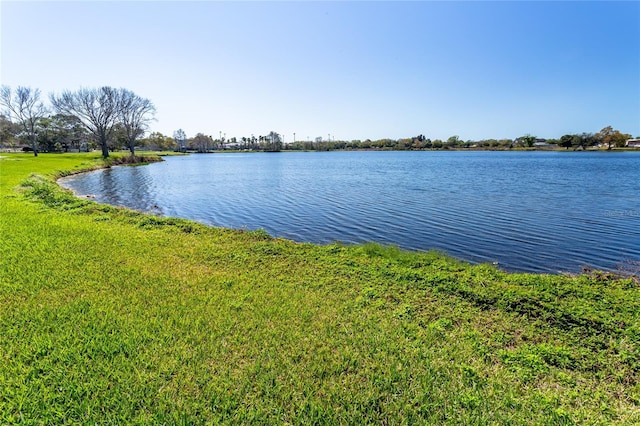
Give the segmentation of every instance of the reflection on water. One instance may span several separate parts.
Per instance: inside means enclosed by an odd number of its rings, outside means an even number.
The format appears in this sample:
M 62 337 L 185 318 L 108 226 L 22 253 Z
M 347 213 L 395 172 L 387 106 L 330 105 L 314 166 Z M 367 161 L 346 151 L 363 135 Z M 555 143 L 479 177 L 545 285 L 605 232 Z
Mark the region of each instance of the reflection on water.
M 97 201 L 130 208 L 135 210 L 157 214 L 162 214 L 161 209 L 157 206 L 150 175 L 140 167 L 114 167 L 63 179 L 59 182 L 64 186 L 71 188 L 79 195 L 90 196 Z
M 385 152 L 335 152 L 331 153 L 226 154 L 168 157 L 165 162 L 142 167 L 117 167 L 66 179 L 65 184 L 81 194 L 93 194 L 98 201 L 166 215 L 190 218 L 211 225 L 247 229 L 263 228 L 273 235 L 295 240 L 321 243 L 377 241 L 417 250 L 439 249 L 472 262 L 499 262 L 504 269 L 544 272 L 576 271 L 586 264 L 611 270 L 624 260 L 640 260 L 640 153 Z

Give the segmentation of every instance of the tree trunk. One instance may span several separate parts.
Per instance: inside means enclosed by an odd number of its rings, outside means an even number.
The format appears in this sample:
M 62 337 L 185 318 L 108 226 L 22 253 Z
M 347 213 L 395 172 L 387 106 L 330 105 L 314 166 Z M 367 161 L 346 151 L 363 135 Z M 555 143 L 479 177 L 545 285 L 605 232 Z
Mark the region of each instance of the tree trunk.
M 108 135 L 105 130 L 100 130 L 96 135 L 99 139 L 99 143 L 102 151 L 102 155 L 105 159 L 109 157 L 108 140 Z
M 36 138 L 35 140 L 35 136 L 36 135 L 32 136 L 32 147 L 35 158 L 36 157 L 38 156 L 37 143 Z

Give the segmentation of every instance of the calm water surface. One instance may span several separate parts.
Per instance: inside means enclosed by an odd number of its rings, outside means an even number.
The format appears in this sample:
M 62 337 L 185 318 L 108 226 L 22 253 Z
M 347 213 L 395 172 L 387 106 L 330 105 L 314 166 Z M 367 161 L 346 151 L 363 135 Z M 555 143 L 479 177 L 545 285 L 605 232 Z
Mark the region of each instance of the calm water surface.
M 472 262 L 498 262 L 503 269 L 540 272 L 579 271 L 582 264 L 612 270 L 626 260 L 640 260 L 640 153 L 506 152 L 367 152 L 215 154 L 165 158 L 165 162 L 142 167 L 118 167 L 67 178 L 61 183 L 82 195 L 94 195 L 98 201 L 169 216 L 185 217 L 211 225 L 233 228 L 264 229 L 274 236 L 315 243 L 376 241 L 416 250 L 436 249 Z

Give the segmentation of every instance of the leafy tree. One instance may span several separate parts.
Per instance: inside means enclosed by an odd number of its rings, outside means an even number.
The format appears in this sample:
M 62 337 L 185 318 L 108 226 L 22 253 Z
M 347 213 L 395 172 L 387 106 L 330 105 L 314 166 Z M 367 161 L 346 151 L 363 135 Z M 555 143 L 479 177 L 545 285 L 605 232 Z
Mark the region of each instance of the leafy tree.
M 175 149 L 176 143 L 174 139 L 159 132 L 153 132 L 145 139 L 141 143 L 149 149 L 162 151 Z
M 581 147 L 582 146 L 582 142 L 581 135 L 577 134 L 572 134 L 571 137 L 571 145 L 573 148 L 575 150 Z
M 561 137 L 559 142 L 559 146 L 565 147 L 567 149 L 573 146 L 573 140 L 575 135 L 566 134 Z
M 143 136 L 147 128 L 155 113 L 155 108 L 150 100 L 141 97 L 126 89 L 120 89 L 119 99 L 120 101 L 120 109 L 119 113 L 121 122 L 126 138 L 126 142 L 132 156 L 135 156 L 135 145 L 137 140 Z
M 193 145 L 196 150 L 201 153 L 204 153 L 208 151 L 213 142 L 212 138 L 201 133 L 197 133 L 192 142 Z
M 15 146 L 17 137 L 20 132 L 20 126 L 16 123 L 12 122 L 9 117 L 5 116 L 4 114 L 0 114 L 0 146 Z
M 53 130 L 53 119 L 50 117 L 43 117 L 37 121 L 37 133 L 38 145 L 41 150 L 46 152 L 57 151 L 61 150 L 61 145 L 56 146 L 56 139 Z
M 46 115 L 47 109 L 40 100 L 40 90 L 27 87 L 18 86 L 14 93 L 9 86 L 3 85 L 0 89 L 0 104 L 5 107 L 9 118 L 15 119 L 22 129 L 30 141 L 34 156 L 38 156 L 38 149 L 36 129 L 38 121 Z
M 127 133 L 121 121 L 119 121 L 114 125 L 113 129 L 109 138 L 108 144 L 109 150 L 113 151 L 125 149 L 128 145 L 128 140 Z
M 573 135 L 572 144 L 575 149 L 580 149 L 585 150 L 587 147 L 595 145 L 599 141 L 593 133 L 588 133 L 584 132 L 580 134 Z
M 633 137 L 629 134 L 625 134 L 616 129 L 613 129 L 612 126 L 607 126 L 599 131 L 595 136 L 596 139 L 602 143 L 607 145 L 607 149 L 609 150 L 613 147 L 624 147 L 626 143 L 626 140 Z
M 614 137 L 613 139 L 614 131 L 612 127 L 613 126 L 607 126 L 602 129 L 596 135 L 600 142 L 607 145 L 607 150 L 610 150 L 612 148 L 612 144 L 614 144 Z
M 71 146 L 75 143 L 78 148 L 82 140 L 86 140 L 87 135 L 75 116 L 66 116 L 57 114 L 52 116 L 44 117 L 38 121 L 38 142 L 41 150 L 50 152 L 57 151 L 68 151 Z
M 411 147 L 413 142 L 413 138 L 402 138 L 397 140 L 397 144 L 396 148 L 399 150 L 405 150 Z
M 510 139 L 502 139 L 498 141 L 499 146 L 501 146 L 505 148 L 512 148 L 513 146 L 514 141 Z
M 81 145 L 85 144 L 89 136 L 77 117 L 58 114 L 46 117 L 39 121 L 38 125 L 39 129 L 39 143 L 41 148 L 50 151 L 67 151 L 73 147 L 79 150 L 81 149 Z
M 527 147 L 533 147 L 537 137 L 529 134 L 526 134 L 526 135 L 519 137 L 517 140 L 522 143 Z
M 461 141 L 460 140 L 459 136 L 455 135 L 453 135 L 447 139 L 446 145 L 449 147 L 455 147 L 459 145 Z
M 271 131 L 267 137 L 263 137 L 265 144 L 265 151 L 272 152 L 278 152 L 282 150 L 283 144 L 281 137 L 277 132 Z
M 628 139 L 632 139 L 632 135 L 630 134 L 626 134 L 615 131 L 617 132 L 614 136 L 614 143 L 616 147 L 625 147 Z
M 87 142 L 90 137 L 90 135 L 82 123 L 76 116 L 56 114 L 52 117 L 53 121 L 53 131 L 56 138 L 61 144 L 64 149 L 74 148 L 80 151 L 87 148 Z
M 101 148 L 103 157 L 107 158 L 109 154 L 108 142 L 115 126 L 118 122 L 120 118 L 121 102 L 121 91 L 108 86 L 90 89 L 86 88 L 82 88 L 75 92 L 65 91 L 59 96 L 52 94 L 50 98 L 52 104 L 58 113 L 66 115 L 74 115 L 80 120 L 85 128 L 94 135 Z
M 426 138 L 421 134 L 417 136 L 412 138 L 411 137 L 411 142 L 409 144 L 410 148 L 415 149 L 421 149 L 425 147 L 426 143 Z

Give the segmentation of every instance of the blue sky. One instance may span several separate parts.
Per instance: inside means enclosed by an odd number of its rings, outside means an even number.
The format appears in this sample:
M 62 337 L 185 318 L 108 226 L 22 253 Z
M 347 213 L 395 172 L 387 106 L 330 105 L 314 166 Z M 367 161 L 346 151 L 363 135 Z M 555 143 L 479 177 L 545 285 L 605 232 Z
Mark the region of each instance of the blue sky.
M 285 135 L 286 142 L 318 137 L 347 140 L 409 137 L 422 134 L 433 139 L 459 135 L 462 139 L 513 138 L 526 134 L 549 138 L 577 132 L 595 132 L 608 125 L 635 136 L 640 134 L 640 2 L 430 2 L 246 2 L 94 1 L 46 2 L 0 1 L 1 34 L 0 82 L 14 87 L 20 85 L 38 88 L 44 93 L 106 85 L 126 88 L 152 100 L 158 111 L 152 129 L 170 135 L 181 127 L 190 137 L 200 132 L 216 137 L 222 132 L 229 137 L 267 134 L 271 129 Z

